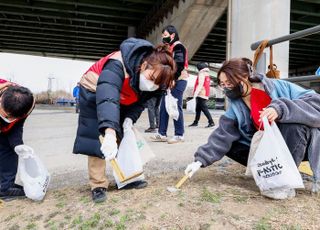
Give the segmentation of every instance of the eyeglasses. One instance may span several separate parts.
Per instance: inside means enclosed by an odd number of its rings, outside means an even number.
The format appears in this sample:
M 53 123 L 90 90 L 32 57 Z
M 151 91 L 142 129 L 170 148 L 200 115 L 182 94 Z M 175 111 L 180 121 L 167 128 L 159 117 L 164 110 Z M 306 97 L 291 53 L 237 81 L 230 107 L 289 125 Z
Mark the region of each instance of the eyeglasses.
M 229 82 L 225 82 L 224 84 L 224 82 L 220 82 L 219 87 L 223 88 L 221 89 L 226 88 L 234 88 L 234 85 L 233 84 Z

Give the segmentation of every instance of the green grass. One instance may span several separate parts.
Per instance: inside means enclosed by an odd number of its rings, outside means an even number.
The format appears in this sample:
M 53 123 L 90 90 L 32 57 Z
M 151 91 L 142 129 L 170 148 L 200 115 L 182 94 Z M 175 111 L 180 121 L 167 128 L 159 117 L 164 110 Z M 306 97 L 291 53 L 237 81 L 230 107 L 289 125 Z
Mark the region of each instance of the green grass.
M 120 212 L 120 210 L 116 209 L 114 209 L 110 211 L 109 214 L 111 216 L 118 215 Z
M 32 230 L 37 228 L 37 225 L 35 223 L 31 222 L 32 223 L 29 223 L 26 227 L 27 230 Z
M 271 230 L 271 224 L 270 224 L 268 219 L 264 217 L 260 219 L 256 224 L 254 228 L 256 230 Z
M 201 195 L 201 200 L 204 201 L 212 203 L 220 203 L 221 201 L 221 194 L 217 193 L 213 193 L 211 192 L 206 188 L 204 188 Z

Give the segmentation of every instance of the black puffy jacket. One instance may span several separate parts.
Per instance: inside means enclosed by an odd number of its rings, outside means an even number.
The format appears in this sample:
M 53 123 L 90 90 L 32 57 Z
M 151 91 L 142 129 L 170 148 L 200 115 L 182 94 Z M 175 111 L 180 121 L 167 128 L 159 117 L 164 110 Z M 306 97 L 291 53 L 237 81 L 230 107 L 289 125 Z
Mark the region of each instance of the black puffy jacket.
M 120 45 L 120 49 L 125 68 L 130 77 L 130 87 L 135 90 L 139 98 L 137 102 L 127 106 L 120 104 L 120 93 L 125 77 L 122 64 L 120 61 L 112 59 L 108 60 L 103 69 L 99 77 L 97 85 L 96 93 L 89 91 L 81 86 L 80 89 L 80 97 L 79 102 L 80 106 L 80 110 L 77 134 L 74 146 L 73 152 L 103 158 L 105 158 L 100 150 L 101 145 L 99 139 L 99 135 L 104 135 L 105 129 L 110 128 L 115 130 L 119 139 L 123 137 L 122 124 L 125 118 L 130 117 L 135 124 L 144 109 L 144 105 L 146 101 L 153 97 L 161 97 L 162 93 L 160 90 L 152 92 L 143 92 L 139 90 L 139 67 L 146 56 L 152 52 L 153 48 L 152 44 L 145 40 L 133 38 L 129 38 Z

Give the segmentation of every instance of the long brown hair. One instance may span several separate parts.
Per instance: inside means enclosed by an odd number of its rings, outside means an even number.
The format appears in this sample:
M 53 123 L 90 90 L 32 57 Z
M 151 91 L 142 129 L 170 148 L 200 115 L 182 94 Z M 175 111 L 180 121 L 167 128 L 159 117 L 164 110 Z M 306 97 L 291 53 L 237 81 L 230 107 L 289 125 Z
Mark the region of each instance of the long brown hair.
M 159 73 L 154 83 L 166 89 L 170 87 L 172 84 L 174 79 L 174 75 L 176 71 L 176 64 L 172 56 L 172 54 L 168 45 L 162 44 L 156 47 L 151 53 L 151 54 L 144 58 L 144 62 L 145 60 L 155 71 L 155 72 Z
M 247 79 L 250 81 L 250 77 L 252 72 L 252 62 L 250 59 L 246 58 L 232 58 L 232 59 L 225 61 L 222 66 L 219 70 L 217 76 L 218 84 L 220 84 L 220 76 L 221 72 L 225 73 L 225 74 L 227 78 L 234 86 L 238 85 L 240 81 L 243 81 Z

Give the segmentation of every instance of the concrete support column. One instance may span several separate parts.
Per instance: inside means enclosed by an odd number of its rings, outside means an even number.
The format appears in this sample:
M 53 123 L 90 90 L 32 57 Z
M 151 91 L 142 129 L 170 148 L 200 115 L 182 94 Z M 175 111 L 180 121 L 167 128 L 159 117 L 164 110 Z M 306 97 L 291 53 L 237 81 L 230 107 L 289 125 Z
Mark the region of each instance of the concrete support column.
M 260 40 L 268 39 L 268 40 L 285 35 L 290 34 L 290 0 L 229 0 L 228 23 L 228 38 L 227 51 L 228 59 L 234 57 L 247 57 L 251 59 L 253 58 L 254 51 L 251 51 L 250 46 L 252 43 Z M 280 44 L 273 45 L 273 61 L 281 72 L 281 78 L 288 78 L 289 47 L 289 42 L 279 43 Z M 269 63 L 269 48 L 265 49 L 266 55 L 266 67 Z
M 162 29 L 167 25 L 172 25 L 176 27 L 179 33 L 180 41 L 188 48 L 189 60 L 193 56 L 215 24 L 220 17 L 223 13 L 227 6 L 228 0 L 180 0 L 178 8 L 175 7 L 172 12 L 172 14 L 168 14 L 167 18 L 163 19 L 159 26 L 152 31 L 147 37 L 146 39 L 155 44 L 161 43 L 161 37 Z

